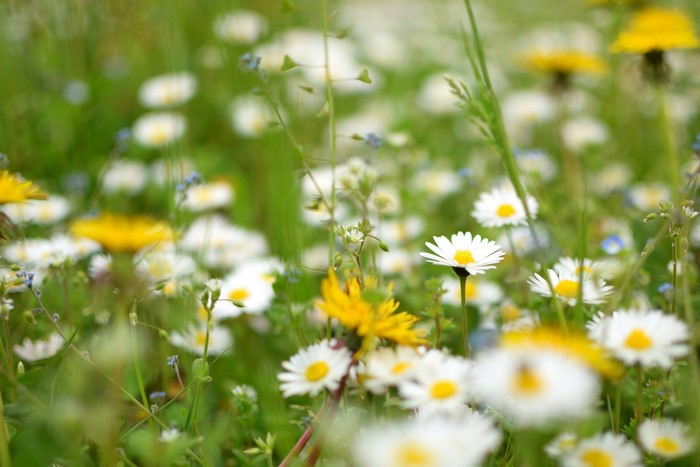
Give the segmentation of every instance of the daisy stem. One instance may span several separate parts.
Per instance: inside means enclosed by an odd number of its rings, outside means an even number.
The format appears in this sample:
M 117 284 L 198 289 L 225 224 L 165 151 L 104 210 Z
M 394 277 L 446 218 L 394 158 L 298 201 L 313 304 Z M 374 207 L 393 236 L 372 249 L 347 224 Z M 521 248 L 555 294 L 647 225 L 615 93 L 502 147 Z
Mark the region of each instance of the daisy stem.
M 466 285 L 467 275 L 459 275 L 460 289 L 461 306 L 462 318 L 462 330 L 464 350 L 465 357 L 469 358 L 470 351 L 469 353 L 468 329 L 468 316 L 466 304 Z
M 677 301 L 678 265 L 678 241 L 679 233 L 677 227 L 672 227 L 671 232 L 672 261 L 672 285 L 671 314 L 676 316 L 677 310 Z
M 140 365 L 138 350 L 137 346 L 136 327 L 137 320 L 135 311 L 132 309 L 130 313 L 131 343 L 134 366 L 137 382 L 143 405 L 147 408 L 149 406 L 142 375 Z
M 615 422 L 612 430 L 616 433 L 619 433 L 621 421 L 621 416 L 622 394 L 622 388 L 620 383 L 616 384 L 615 403 Z
M 11 467 L 11 460 L 9 452 L 9 433 L 4 418 L 4 406 L 1 391 L 0 393 L 0 465 L 4 466 Z
M 635 410 L 635 417 L 638 427 L 642 422 L 642 401 L 643 379 L 643 372 L 641 364 L 637 364 L 637 388 Z
M 661 128 L 663 132 L 663 140 L 665 147 L 667 158 L 669 177 L 672 188 L 672 199 L 677 202 L 680 197 L 680 168 L 677 151 L 674 142 L 672 124 L 668 114 L 667 103 L 663 84 L 655 87 L 659 119 Z

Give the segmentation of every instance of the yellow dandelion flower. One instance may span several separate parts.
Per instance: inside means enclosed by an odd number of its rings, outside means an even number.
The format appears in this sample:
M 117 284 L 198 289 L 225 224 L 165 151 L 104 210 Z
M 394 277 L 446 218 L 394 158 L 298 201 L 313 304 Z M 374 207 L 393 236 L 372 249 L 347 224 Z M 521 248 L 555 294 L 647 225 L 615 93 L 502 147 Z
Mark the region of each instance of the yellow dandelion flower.
M 532 70 L 541 72 L 561 75 L 580 74 L 602 74 L 606 69 L 606 65 L 600 58 L 595 55 L 575 50 L 561 49 L 562 50 L 541 51 L 537 51 L 526 54 L 522 58 L 522 62 L 525 67 Z
M 322 300 L 317 303 L 318 308 L 327 314 L 331 318 L 335 318 L 345 327 L 352 330 L 363 339 L 380 338 L 388 339 L 401 345 L 415 346 L 426 344 L 423 332 L 412 328 L 418 318 L 405 312 L 396 313 L 399 303 L 390 297 L 377 304 L 372 303 L 363 297 L 362 293 L 376 288 L 376 282 L 368 279 L 363 291 L 359 281 L 355 278 L 348 280 L 345 285 L 345 290 L 341 289 L 335 273 L 331 270 L 327 278 L 322 281 L 321 290 Z M 365 341 L 362 348 L 366 348 Z
M 633 17 L 629 28 L 621 32 L 615 42 L 610 46 L 610 50 L 615 53 L 633 53 L 646 54 L 656 52 L 662 52 L 674 49 L 690 49 L 700 47 L 700 40 L 696 34 L 690 18 L 684 13 L 677 10 L 658 8 L 647 8 L 636 13 Z
M 534 329 L 508 332 L 501 335 L 500 342 L 503 347 L 517 348 L 544 349 L 560 352 L 565 355 L 578 360 L 593 370 L 608 378 L 616 379 L 622 376 L 623 368 L 609 357 L 603 348 L 597 345 L 586 336 L 573 332 L 566 334 L 556 329 L 544 327 Z
M 122 252 L 133 253 L 147 246 L 171 239 L 173 234 L 170 229 L 165 223 L 143 216 L 123 216 L 110 213 L 104 213 L 97 217 L 79 220 L 73 223 L 71 231 L 74 235 L 91 239 L 101 244 L 105 250 L 115 253 Z
M 11 203 L 20 203 L 29 200 L 42 200 L 47 199 L 46 193 L 42 192 L 39 187 L 33 184 L 33 182 L 21 179 L 17 174 L 12 174 L 5 169 L 0 172 L 0 205 Z

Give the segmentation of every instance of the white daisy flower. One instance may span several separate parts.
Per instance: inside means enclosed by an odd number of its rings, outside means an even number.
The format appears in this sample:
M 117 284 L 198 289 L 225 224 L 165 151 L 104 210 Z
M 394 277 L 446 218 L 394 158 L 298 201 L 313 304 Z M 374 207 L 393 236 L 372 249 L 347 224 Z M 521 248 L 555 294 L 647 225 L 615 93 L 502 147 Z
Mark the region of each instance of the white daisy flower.
M 382 274 L 389 275 L 393 275 L 404 274 L 415 266 L 417 262 L 415 254 L 402 249 L 392 249 L 388 252 L 379 252 L 377 259 L 377 267 Z
M 443 197 L 457 192 L 462 186 L 463 181 L 459 174 L 454 170 L 442 169 L 432 167 L 420 171 L 416 174 L 411 185 L 415 189 L 423 192 L 435 198 Z
M 448 413 L 461 407 L 466 404 L 468 397 L 468 382 L 470 362 L 461 358 L 450 356 L 438 350 L 429 350 L 417 363 L 412 380 L 401 382 L 398 387 L 399 393 L 403 400 L 403 406 L 407 408 L 414 408 L 424 407 L 429 410 L 433 410 Z
M 599 466 L 622 467 L 643 467 L 642 456 L 636 447 L 626 439 L 624 435 L 609 432 L 586 439 L 580 441 L 577 446 L 566 454 L 561 461 L 564 467 L 584 467 Z
M 264 278 L 260 275 L 235 273 L 223 279 L 220 298 L 216 303 L 212 311 L 214 319 L 219 320 L 229 318 L 234 318 L 244 313 L 253 314 L 260 314 L 268 308 L 275 295 L 271 281 Z M 236 306 L 233 301 L 243 305 L 243 307 Z
M 139 100 L 144 107 L 151 108 L 157 108 L 168 107 L 182 104 L 190 100 L 195 94 L 197 87 L 197 83 L 195 78 L 191 73 L 182 72 L 157 76 L 145 81 L 141 86 L 139 90 Z
M 609 136 L 607 128 L 598 120 L 588 117 L 580 117 L 565 122 L 562 127 L 562 138 L 565 145 L 574 152 L 578 152 L 593 146 L 599 146 L 605 143 Z
M 639 441 L 643 449 L 664 459 L 672 459 L 684 456 L 694 449 L 694 444 L 693 437 L 688 426 L 678 421 L 667 419 L 658 419 L 656 420 L 645 420 L 638 428 L 637 433 Z
M 629 189 L 628 198 L 633 206 L 642 211 L 652 211 L 657 209 L 660 201 L 671 199 L 670 192 L 667 186 L 659 183 L 647 183 L 645 184 L 636 184 Z
M 478 235 L 474 236 L 469 232 L 459 232 L 448 239 L 444 236 L 434 238 L 436 245 L 426 242 L 426 246 L 434 253 L 421 252 L 420 255 L 427 259 L 431 263 L 439 265 L 449 266 L 455 269 L 464 269 L 468 275 L 476 275 L 481 274 L 490 269 L 495 269 L 495 265 L 501 261 L 505 254 L 496 243 Z
M 520 348 L 498 348 L 481 352 L 476 358 L 470 380 L 473 393 L 478 399 L 489 405 L 521 426 L 541 425 L 556 420 L 577 419 L 586 415 L 593 404 L 598 392 L 598 379 L 592 371 L 578 361 L 556 352 L 531 350 Z
M 170 340 L 171 344 L 177 347 L 183 348 L 197 355 L 203 355 L 206 338 L 206 323 L 199 325 L 192 325 L 182 332 L 176 331 L 170 334 Z M 210 328 L 208 354 L 211 355 L 220 355 L 232 346 L 233 342 L 233 337 L 229 329 L 215 324 Z
M 190 211 L 197 212 L 228 207 L 232 202 L 234 198 L 234 192 L 231 184 L 225 181 L 215 181 L 215 182 L 192 186 L 187 189 L 186 195 L 181 205 L 184 208 Z M 175 195 L 179 199 L 180 195 Z
M 475 204 L 474 209 L 471 214 L 482 227 L 497 227 L 523 225 L 527 224 L 527 219 L 524 208 L 514 189 L 510 188 L 496 188 L 488 192 L 482 192 Z M 533 197 L 527 196 L 527 206 L 533 219 L 536 217 L 538 209 L 538 203 Z
M 654 367 L 671 368 L 674 359 L 685 356 L 689 349 L 687 342 L 690 333 L 686 324 L 674 316 L 665 314 L 659 310 L 618 310 L 608 317 L 598 319 L 589 324 L 589 336 L 601 345 L 609 350 L 618 358 L 628 365 L 640 364 L 645 367 Z
M 181 114 L 170 112 L 155 112 L 142 115 L 134 124 L 132 130 L 133 137 L 136 141 L 144 146 L 158 148 L 169 144 L 179 138 L 184 134 L 186 127 L 186 120 Z
M 483 307 L 494 304 L 502 300 L 503 296 L 503 291 L 499 285 L 494 282 L 480 279 L 473 278 L 465 283 L 465 295 L 466 303 L 474 305 L 479 307 Z M 459 280 L 454 276 L 442 277 L 443 282 L 443 286 L 447 291 L 442 298 L 443 303 L 457 306 L 461 306 L 461 294 Z
M 13 350 L 22 360 L 31 362 L 46 359 L 52 357 L 60 351 L 64 344 L 64 340 L 59 334 L 55 333 L 43 340 L 32 341 L 28 338 L 24 339 L 21 344 L 13 345 Z
M 250 138 L 256 138 L 262 135 L 277 119 L 272 110 L 266 102 L 259 97 L 255 96 L 242 95 L 236 98 L 230 105 L 230 114 L 231 122 L 234 132 L 241 137 Z
M 524 151 L 515 151 L 516 162 L 521 171 L 531 179 L 538 178 L 545 182 L 551 181 L 557 173 L 557 167 L 551 156 L 544 152 L 539 150 L 528 150 Z
M 368 355 L 364 373 L 364 386 L 371 392 L 375 394 L 380 394 L 384 393 L 392 386 L 396 386 L 412 377 L 419 362 L 420 356 L 416 350 L 409 347 L 400 346 L 394 349 L 390 348 L 380 348 Z
M 71 209 L 70 202 L 63 196 L 51 194 L 47 200 L 29 200 L 23 203 L 13 203 L 2 206 L 0 210 L 6 214 L 14 224 L 25 223 L 33 223 L 41 225 L 49 225 L 62 220 L 68 215 Z
M 265 17 L 252 11 L 244 10 L 240 10 L 218 17 L 214 24 L 214 32 L 220 39 L 233 44 L 251 44 L 257 41 L 267 31 L 267 21 Z
M 346 347 L 335 348 L 334 343 L 325 340 L 301 350 L 281 365 L 288 371 L 276 375 L 282 383 L 280 387 L 285 397 L 305 394 L 316 395 L 325 389 L 333 392 L 339 388 L 341 379 L 347 374 L 352 361 L 352 354 Z
M 164 429 L 161 433 L 159 437 L 159 441 L 163 443 L 171 443 L 177 439 L 181 436 L 182 432 L 176 428 L 171 428 L 169 429 Z
M 104 192 L 109 194 L 124 193 L 131 195 L 135 195 L 141 192 L 147 184 L 148 178 L 148 172 L 145 164 L 139 161 L 127 160 L 118 160 L 111 164 L 104 173 L 102 184 Z
M 377 227 L 376 235 L 384 241 L 388 246 L 400 245 L 417 237 L 423 230 L 425 222 L 421 217 L 415 216 L 409 216 L 404 219 L 389 220 L 380 223 Z
M 487 455 L 497 449 L 501 442 L 501 434 L 492 421 L 476 413 L 472 413 L 456 418 L 438 418 L 410 420 L 399 422 L 389 425 L 376 425 L 362 431 L 355 440 L 353 448 L 354 458 L 360 467 L 474 467 L 483 464 Z
M 573 274 L 563 271 L 559 273 L 552 269 L 548 269 L 549 280 L 556 297 L 571 306 L 575 305 L 578 299 L 580 289 L 579 278 L 579 274 Z M 586 304 L 597 304 L 604 303 L 607 298 L 613 291 L 613 287 L 608 285 L 601 279 L 583 279 L 582 301 Z M 528 279 L 531 290 L 545 297 L 551 297 L 552 295 L 550 287 L 546 280 L 536 272 L 534 276 Z
M 567 257 L 560 257 L 553 266 L 553 269 L 558 273 L 562 275 L 574 276 L 578 277 L 582 271 L 583 273 L 583 278 L 585 279 L 605 277 L 605 271 L 600 262 L 591 260 L 587 258 L 582 259 Z
M 557 437 L 545 446 L 545 452 L 551 457 L 558 458 L 569 452 L 574 448 L 575 448 L 578 442 L 578 437 L 574 433 L 568 432 L 564 432 Z
M 546 248 L 550 242 L 549 233 L 538 225 L 535 229 L 536 240 L 533 236 L 529 226 L 516 226 L 511 228 L 507 235 L 505 232 L 500 234 L 497 243 L 501 244 L 507 253 L 514 253 L 519 256 L 527 255 L 537 249 L 539 244 L 539 248 Z
M 185 254 L 179 253 L 174 249 L 167 249 L 165 250 L 150 250 L 142 255 L 137 255 L 134 259 L 137 274 L 148 282 L 153 283 L 163 282 L 164 286 L 161 291 L 165 296 L 173 296 L 177 291 L 179 286 L 197 271 L 197 265 L 193 259 Z

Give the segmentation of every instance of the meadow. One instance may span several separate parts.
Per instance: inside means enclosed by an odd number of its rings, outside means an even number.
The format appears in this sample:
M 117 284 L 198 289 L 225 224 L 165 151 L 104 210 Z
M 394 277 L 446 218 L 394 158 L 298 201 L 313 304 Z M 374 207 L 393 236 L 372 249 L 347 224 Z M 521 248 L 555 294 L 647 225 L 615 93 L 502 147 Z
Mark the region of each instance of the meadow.
M 0 466 L 314 465 L 384 467 L 700 465 L 700 286 L 700 227 L 696 205 L 700 167 L 700 3 L 691 1 L 597 0 L 515 2 L 504 0 L 253 0 L 221 1 L 8 0 L 0 8 Z

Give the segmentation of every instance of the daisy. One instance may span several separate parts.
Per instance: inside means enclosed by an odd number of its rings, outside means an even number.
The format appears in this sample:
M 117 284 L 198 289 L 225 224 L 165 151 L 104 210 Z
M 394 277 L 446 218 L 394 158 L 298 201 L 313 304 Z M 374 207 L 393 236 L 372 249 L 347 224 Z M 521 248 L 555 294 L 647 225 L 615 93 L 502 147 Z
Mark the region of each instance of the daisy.
M 13 350 L 22 360 L 32 362 L 49 358 L 58 353 L 64 345 L 64 340 L 59 334 L 55 333 L 44 340 L 31 341 L 29 338 L 25 338 L 22 342 L 23 343 L 13 346 Z
M 475 467 L 483 464 L 488 454 L 496 450 L 501 442 L 502 435 L 491 420 L 477 413 L 469 413 L 460 417 L 420 419 L 397 422 L 390 425 L 377 425 L 361 431 L 354 442 L 353 451 L 357 464 L 366 467 Z
M 234 192 L 231 184 L 225 181 L 215 181 L 215 182 L 192 186 L 187 189 L 186 194 L 182 203 L 182 207 L 193 212 L 198 212 L 228 207 L 232 202 L 234 198 Z
M 608 140 L 609 133 L 606 127 L 598 120 L 588 117 L 578 117 L 578 118 L 566 121 L 562 127 L 562 137 L 564 144 L 574 152 L 579 152 L 587 148 L 600 146 Z
M 395 275 L 404 274 L 413 268 L 417 263 L 415 254 L 402 249 L 392 249 L 388 252 L 380 252 L 377 261 L 377 268 L 382 274 L 389 275 Z
M 578 419 L 586 415 L 593 404 L 598 393 L 598 379 L 594 373 L 580 362 L 558 352 L 512 347 L 487 350 L 477 356 L 469 382 L 476 398 L 512 420 L 519 426 L 535 426 L 558 420 Z
M 412 380 L 401 382 L 398 387 L 399 393 L 403 400 L 403 406 L 407 408 L 416 408 L 423 407 L 431 411 L 437 411 L 447 413 L 460 408 L 466 404 L 469 395 L 468 390 L 468 382 L 470 366 L 469 361 L 458 357 L 449 356 L 438 350 L 430 350 L 419 361 L 414 371 Z
M 674 359 L 684 356 L 689 352 L 687 341 L 689 337 L 689 331 L 687 325 L 674 316 L 665 314 L 658 310 L 617 310 L 610 316 L 603 318 L 599 317 L 588 325 L 590 337 L 609 350 L 618 358 L 628 365 L 640 364 L 645 367 L 661 367 L 667 369 L 671 367 Z
M 574 433 L 568 432 L 564 432 L 557 437 L 545 446 L 545 451 L 550 457 L 559 458 L 568 453 L 575 448 L 578 442 L 578 437 Z
M 40 225 L 50 225 L 62 220 L 68 215 L 71 209 L 70 202 L 63 196 L 51 194 L 46 200 L 38 201 L 32 200 L 21 203 L 13 203 L 2 206 L 2 210 L 10 219 L 14 223 L 34 223 Z
M 230 105 L 229 113 L 233 130 L 238 135 L 245 138 L 255 138 L 259 137 L 277 121 L 277 118 L 266 102 L 259 97 L 242 95 L 236 98 Z
M 536 273 L 528 280 L 531 290 L 545 297 L 552 297 L 552 289 L 555 296 L 570 306 L 574 306 L 578 299 L 580 291 L 579 275 L 564 271 L 558 273 L 550 268 L 547 272 L 552 288 L 544 278 Z M 606 285 L 602 279 L 588 279 L 584 278 L 583 283 L 582 298 L 582 302 L 586 304 L 597 304 L 604 303 L 606 299 L 612 292 L 612 286 Z
M 218 320 L 236 317 L 243 313 L 254 314 L 260 314 L 268 308 L 275 296 L 272 283 L 259 275 L 234 273 L 223 279 L 220 298 L 216 303 L 212 311 L 214 319 Z
M 147 184 L 148 178 L 148 174 L 146 166 L 141 161 L 119 160 L 111 164 L 104 173 L 102 184 L 104 192 L 110 194 L 125 193 L 129 195 L 135 195 L 141 192 Z
M 513 188 L 496 188 L 488 192 L 481 193 L 479 199 L 476 201 L 472 215 L 482 227 L 498 227 L 520 225 L 525 225 L 527 221 L 525 210 L 521 201 Z M 533 219 L 537 216 L 538 204 L 534 198 L 527 196 L 527 206 L 530 214 Z
M 352 354 L 346 347 L 337 347 L 336 343 L 325 340 L 301 350 L 281 365 L 288 371 L 276 375 L 282 383 L 280 387 L 285 397 L 305 394 L 316 395 L 325 389 L 335 391 L 339 388 L 341 379 L 347 374 L 352 361 Z
M 474 236 L 469 232 L 458 232 L 449 239 L 444 236 L 434 238 L 435 244 L 428 243 L 424 244 L 434 253 L 421 252 L 420 256 L 426 258 L 430 263 L 452 267 L 457 274 L 476 275 L 481 274 L 490 269 L 495 269 L 495 265 L 501 261 L 505 254 L 496 243 L 478 235 Z
M 153 112 L 141 116 L 133 125 L 132 133 L 135 140 L 144 146 L 157 148 L 168 145 L 183 135 L 186 128 L 186 119 L 180 114 L 172 112 Z
M 178 288 L 178 284 L 194 274 L 197 270 L 197 265 L 193 259 L 185 254 L 179 253 L 173 248 L 163 250 L 153 251 L 149 251 L 134 260 L 137 274 L 152 284 L 159 283 L 164 283 L 164 287 L 161 290 L 164 295 L 169 296 L 175 294 Z
M 250 44 L 257 41 L 267 31 L 267 22 L 266 18 L 252 11 L 244 10 L 240 10 L 218 17 L 214 24 L 214 31 L 217 36 L 224 41 L 234 44 Z
M 183 348 L 197 355 L 203 355 L 206 341 L 206 323 L 199 325 L 192 325 L 182 332 L 178 331 L 171 333 L 170 338 L 171 344 L 177 347 Z M 208 355 L 220 355 L 229 349 L 233 344 L 233 337 L 229 329 L 218 325 L 213 325 L 209 331 Z
M 503 298 L 503 292 L 500 286 L 496 283 L 491 281 L 470 279 L 465 285 L 465 295 L 466 303 L 474 305 L 479 307 L 483 307 L 497 303 Z M 460 288 L 459 281 L 453 276 L 443 277 L 443 286 L 447 291 L 442 298 L 443 303 L 459 306 L 461 302 Z
M 576 447 L 566 453 L 561 461 L 564 467 L 592 467 L 599 466 L 622 467 L 639 467 L 643 466 L 642 457 L 637 448 L 622 435 L 609 432 L 586 439 L 580 441 Z
M 410 347 L 399 346 L 394 349 L 385 347 L 378 349 L 367 356 L 364 374 L 364 386 L 371 392 L 375 394 L 381 394 L 386 392 L 389 387 L 398 385 L 412 377 L 419 362 L 420 356 L 416 350 Z
M 638 428 L 637 433 L 639 441 L 643 449 L 664 459 L 672 459 L 684 456 L 693 450 L 694 446 L 693 438 L 691 433 L 689 427 L 682 423 L 671 419 L 659 419 L 655 420 L 645 420 Z
M 583 272 L 584 279 L 588 279 L 596 277 L 601 277 L 604 271 L 599 262 L 584 258 L 583 259 L 567 257 L 560 257 L 554 265 L 553 268 L 557 273 L 564 275 L 570 275 L 579 276 Z
M 145 81 L 141 86 L 139 90 L 139 100 L 144 107 L 151 108 L 158 108 L 174 106 L 187 102 L 194 96 L 197 88 L 197 82 L 192 74 L 184 72 L 157 76 Z

